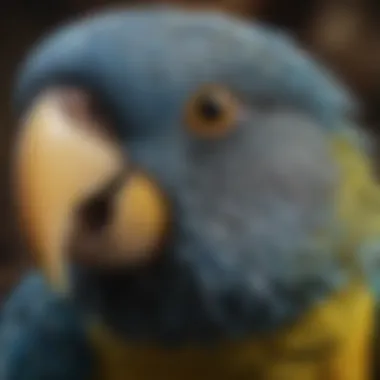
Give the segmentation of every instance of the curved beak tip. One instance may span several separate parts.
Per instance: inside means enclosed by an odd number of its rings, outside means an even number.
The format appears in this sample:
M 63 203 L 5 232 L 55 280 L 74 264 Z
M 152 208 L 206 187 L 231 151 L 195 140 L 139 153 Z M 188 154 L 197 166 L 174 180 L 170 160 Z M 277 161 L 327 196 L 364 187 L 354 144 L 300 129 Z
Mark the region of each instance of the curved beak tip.
M 49 280 L 60 288 L 65 288 L 67 279 L 63 265 L 65 240 L 72 226 L 71 215 L 75 206 L 104 183 L 108 181 L 120 171 L 122 166 L 122 157 L 116 144 L 103 138 L 85 117 L 71 117 L 67 112 L 67 90 L 46 93 L 36 100 L 23 120 L 15 151 L 15 181 L 16 201 L 20 211 L 21 222 L 33 252 L 37 258 L 37 262 L 42 268 Z

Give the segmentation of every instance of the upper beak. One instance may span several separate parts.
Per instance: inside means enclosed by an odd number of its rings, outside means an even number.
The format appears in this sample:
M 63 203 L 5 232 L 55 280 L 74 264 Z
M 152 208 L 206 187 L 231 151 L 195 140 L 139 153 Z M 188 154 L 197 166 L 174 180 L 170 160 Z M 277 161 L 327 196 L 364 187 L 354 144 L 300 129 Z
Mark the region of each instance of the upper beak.
M 67 292 L 69 288 L 69 277 L 67 272 L 68 248 L 76 226 L 78 209 L 87 201 L 101 192 L 125 171 L 127 160 L 116 140 L 106 133 L 105 123 L 92 116 L 84 93 L 67 89 L 48 92 L 38 98 L 25 116 L 16 146 L 15 165 L 15 183 L 16 201 L 19 211 L 22 227 L 40 266 L 50 282 L 58 291 Z M 163 197 L 156 186 L 143 173 L 131 172 L 120 186 L 114 198 L 113 216 L 106 229 L 106 235 L 116 253 L 104 256 L 104 261 L 110 260 L 116 263 L 134 261 L 152 254 L 162 237 L 167 220 L 167 210 Z

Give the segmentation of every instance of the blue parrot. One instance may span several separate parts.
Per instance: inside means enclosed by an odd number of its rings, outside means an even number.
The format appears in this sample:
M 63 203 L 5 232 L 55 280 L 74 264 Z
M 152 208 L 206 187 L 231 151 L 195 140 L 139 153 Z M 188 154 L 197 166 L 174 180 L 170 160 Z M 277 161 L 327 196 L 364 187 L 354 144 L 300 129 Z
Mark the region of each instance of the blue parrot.
M 377 281 L 380 222 L 380 195 L 364 137 L 355 123 L 356 102 L 349 92 L 324 68 L 281 31 L 257 22 L 248 23 L 219 13 L 150 7 L 127 10 L 110 10 L 63 25 L 37 43 L 21 67 L 15 86 L 14 106 L 21 125 L 15 146 L 13 174 L 20 224 L 37 264 L 37 270 L 25 278 L 6 302 L 0 326 L 0 380 L 162 380 L 166 379 L 273 380 L 370 380 L 375 360 L 370 358 L 376 338 Z

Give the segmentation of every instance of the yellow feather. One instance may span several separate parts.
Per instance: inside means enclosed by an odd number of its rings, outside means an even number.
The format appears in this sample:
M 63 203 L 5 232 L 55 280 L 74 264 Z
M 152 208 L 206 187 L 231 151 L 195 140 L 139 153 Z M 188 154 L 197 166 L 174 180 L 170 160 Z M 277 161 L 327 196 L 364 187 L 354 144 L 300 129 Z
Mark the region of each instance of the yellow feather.
M 365 244 L 372 242 L 380 242 L 380 189 L 374 174 L 372 165 L 369 158 L 350 141 L 343 137 L 337 136 L 332 142 L 332 151 L 338 163 L 340 172 L 340 183 L 339 190 L 336 195 L 337 212 L 340 225 L 345 232 L 344 244 L 339 249 L 344 256 L 353 260 L 357 258 L 358 253 Z
M 364 380 L 369 378 L 367 374 L 368 368 L 366 361 L 369 357 L 370 340 L 373 329 L 372 298 L 365 286 L 355 285 L 316 307 L 300 319 L 299 323 L 285 330 L 264 338 L 237 343 L 228 343 L 210 348 L 192 347 L 174 350 L 138 345 L 128 345 L 98 325 L 92 327 L 91 335 L 99 357 L 98 380 L 166 380 L 170 379 L 193 380 L 249 380 Z

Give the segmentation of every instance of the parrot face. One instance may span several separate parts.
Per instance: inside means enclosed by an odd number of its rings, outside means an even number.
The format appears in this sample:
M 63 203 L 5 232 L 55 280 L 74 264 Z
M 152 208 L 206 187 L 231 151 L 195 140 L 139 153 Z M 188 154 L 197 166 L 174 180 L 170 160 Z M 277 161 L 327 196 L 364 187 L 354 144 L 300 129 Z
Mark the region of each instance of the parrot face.
M 235 338 L 271 330 L 292 320 L 311 305 L 343 284 L 346 272 L 334 251 L 336 212 L 334 204 L 339 185 L 339 168 L 332 153 L 331 140 L 340 128 L 342 116 L 352 107 L 351 101 L 326 73 L 301 52 L 291 41 L 271 29 L 259 24 L 249 25 L 218 14 L 154 9 L 112 12 L 66 26 L 37 46 L 22 68 L 16 92 L 16 106 L 24 121 L 16 153 L 16 182 L 23 220 L 34 249 L 53 286 L 62 290 L 67 279 L 71 294 L 85 313 L 94 314 L 113 330 L 127 339 L 183 343 Z M 101 199 L 104 208 L 99 225 L 90 227 L 84 222 L 83 213 Z M 102 113 L 96 114 L 92 104 L 100 105 Z

